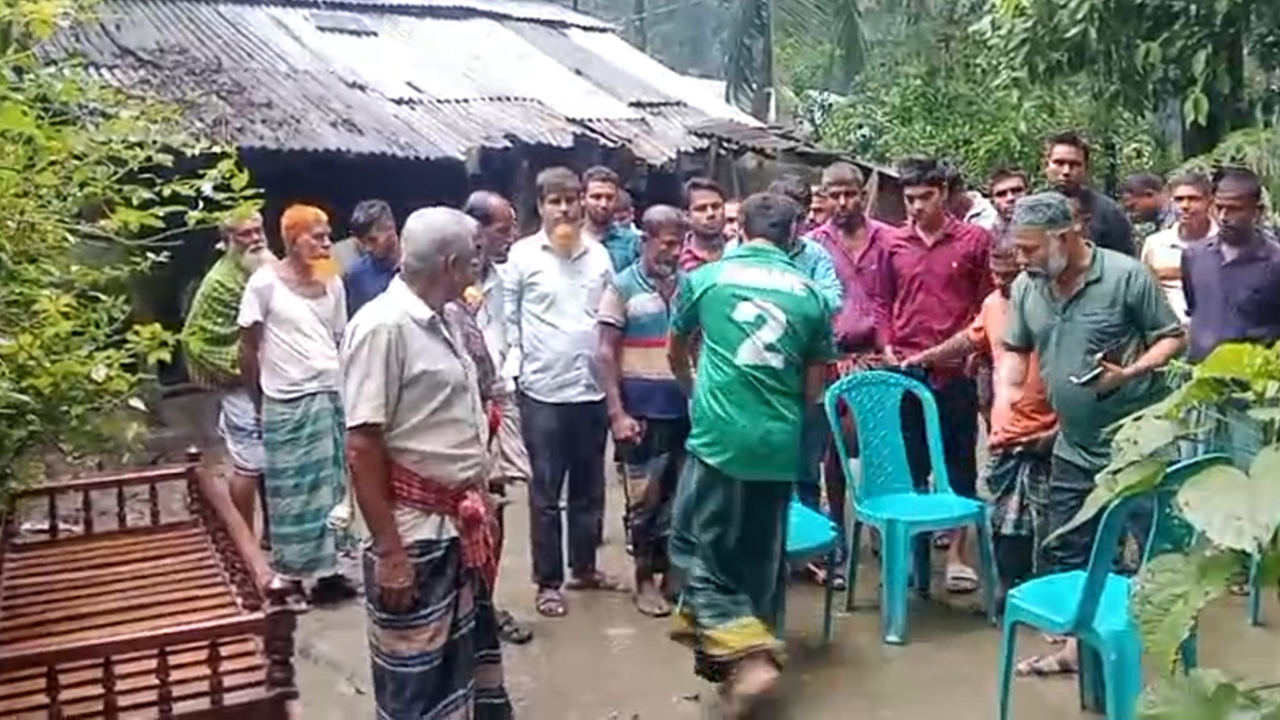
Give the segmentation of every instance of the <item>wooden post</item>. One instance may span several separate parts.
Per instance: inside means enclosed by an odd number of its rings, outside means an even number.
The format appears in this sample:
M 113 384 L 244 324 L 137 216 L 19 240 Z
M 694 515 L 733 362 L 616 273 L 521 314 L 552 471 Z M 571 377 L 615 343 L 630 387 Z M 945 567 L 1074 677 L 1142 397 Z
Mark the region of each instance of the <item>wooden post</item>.
M 267 660 L 266 681 L 267 691 L 273 695 L 273 717 L 286 717 L 289 703 L 297 699 L 299 695 L 296 685 L 293 665 L 294 643 L 293 637 L 296 627 L 295 612 L 288 607 L 288 599 L 291 589 L 291 584 L 282 578 L 276 577 L 267 589 L 268 603 L 264 643 Z

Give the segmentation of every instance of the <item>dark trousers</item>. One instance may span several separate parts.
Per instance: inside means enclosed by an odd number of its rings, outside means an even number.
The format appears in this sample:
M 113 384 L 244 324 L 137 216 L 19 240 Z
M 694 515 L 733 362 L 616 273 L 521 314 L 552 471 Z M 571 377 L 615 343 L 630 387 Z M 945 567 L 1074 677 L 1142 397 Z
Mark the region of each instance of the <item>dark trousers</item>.
M 830 458 L 838 455 L 832 445 L 830 428 L 822 404 L 816 404 L 807 409 L 802 428 L 801 451 L 801 465 L 795 490 L 798 500 L 807 507 L 822 513 L 822 485 L 825 485 L 828 508 L 826 512 L 836 525 L 843 539 L 845 520 L 845 475 L 840 470 L 838 456 L 833 463 Z M 825 464 L 825 479 L 823 470 Z
M 1096 484 L 1096 473 L 1054 455 L 1052 461 L 1048 492 L 1048 529 L 1051 534 L 1067 524 L 1081 508 Z M 1089 563 L 1101 514 L 1100 512 L 1088 521 L 1057 537 L 1042 547 L 1042 564 L 1050 573 L 1086 569 Z
M 604 453 L 608 423 L 604 402 L 554 404 L 542 402 L 521 394 L 522 432 L 530 458 L 532 472 L 529 488 L 531 547 L 534 580 L 539 588 L 558 588 L 564 583 L 563 541 L 560 498 L 568 477 L 567 504 L 568 561 L 573 575 L 586 577 L 596 571 L 596 551 L 601 542 L 605 502 Z
M 931 387 L 938 410 L 946 468 L 952 488 L 957 495 L 970 498 L 977 498 L 976 446 L 978 430 L 978 400 L 975 382 L 969 377 L 957 377 L 947 381 L 941 388 Z M 907 395 L 903 401 L 901 411 L 903 437 L 914 484 L 917 489 L 926 488 L 933 467 L 927 443 L 922 405 L 913 395 Z
M 644 432 L 638 442 L 618 444 L 625 477 L 624 488 L 627 506 L 624 517 L 633 547 L 637 583 L 653 579 L 654 574 L 665 573 L 670 569 L 667 549 L 671 527 L 672 507 L 686 455 L 685 446 L 690 430 L 689 418 L 673 419 L 648 419 L 644 421 Z

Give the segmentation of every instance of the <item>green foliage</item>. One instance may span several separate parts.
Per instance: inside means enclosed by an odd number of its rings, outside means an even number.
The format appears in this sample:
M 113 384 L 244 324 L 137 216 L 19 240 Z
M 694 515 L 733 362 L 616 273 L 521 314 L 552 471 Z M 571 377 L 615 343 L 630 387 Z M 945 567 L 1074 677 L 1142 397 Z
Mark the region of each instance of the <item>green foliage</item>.
M 1154 558 L 1143 566 L 1138 577 L 1137 592 L 1133 595 L 1134 609 L 1144 643 L 1144 650 L 1154 665 L 1168 672 L 1174 669 L 1180 646 L 1193 627 L 1202 609 L 1211 601 L 1226 594 L 1228 582 L 1242 566 L 1241 558 L 1229 553 L 1215 553 L 1193 556 L 1171 553 Z
M 958 163 L 972 181 L 982 182 L 994 167 L 1011 164 L 1035 174 L 1041 164 L 1042 142 L 1047 135 L 1065 128 L 1083 128 L 1095 138 L 1114 138 L 1123 168 L 1144 168 L 1163 163 L 1157 146 L 1142 117 L 1122 115 L 1106 126 L 1099 125 L 1097 107 L 1082 86 L 1065 83 L 1034 85 L 1005 71 L 1007 60 L 989 53 L 985 45 L 971 36 L 961 35 L 947 40 L 946 53 L 921 53 L 908 46 L 875 53 L 873 64 L 860 75 L 848 97 L 827 111 L 818 128 L 821 142 L 871 160 L 891 163 L 913 154 L 946 157 Z
M 1266 24 L 1276 18 L 1274 4 L 1267 0 L 1166 0 L 1157 4 L 1140 0 L 995 0 L 992 13 L 980 25 L 1012 64 L 1039 78 L 1074 76 L 1085 78 L 1110 106 L 1140 111 L 1150 109 L 1170 92 L 1180 98 L 1187 123 L 1206 124 L 1212 97 L 1220 97 L 1235 80 L 1231 45 L 1269 45 L 1280 39 L 1280 28 Z
M 46 452 L 57 451 L 71 458 L 105 451 L 139 437 L 143 393 L 155 364 L 170 359 L 175 339 L 156 325 L 130 323 L 129 281 L 165 258 L 155 245 L 180 227 L 210 223 L 230 207 L 251 199 L 247 174 L 226 149 L 202 143 L 185 135 L 177 109 L 108 88 L 69 62 L 51 62 L 36 55 L 34 48 L 60 26 L 85 17 L 88 7 L 79 0 L 11 0 L 0 6 L 0 145 L 6 149 L 0 161 L 0 409 L 0 496 L 16 481 L 37 475 Z M 177 170 L 189 158 L 202 158 L 202 171 Z
M 1175 665 L 1177 650 L 1206 604 L 1225 593 L 1230 582 L 1239 577 L 1250 557 L 1262 557 L 1262 583 L 1273 588 L 1280 579 L 1280 549 L 1276 530 L 1280 520 L 1280 449 L 1276 429 L 1280 406 L 1280 347 L 1268 348 L 1250 344 L 1223 344 L 1196 366 L 1183 369 L 1187 376 L 1178 388 L 1162 402 L 1123 420 L 1117 429 L 1113 460 L 1072 525 L 1085 521 L 1118 498 L 1142 492 L 1158 485 L 1180 441 L 1193 441 L 1234 456 L 1236 465 L 1208 465 L 1187 479 L 1177 495 L 1177 511 L 1202 534 L 1203 544 L 1189 555 L 1166 555 L 1153 559 L 1142 570 L 1133 601 L 1146 653 L 1156 666 L 1170 671 Z M 1146 720 L 1197 718 L 1225 719 L 1240 717 L 1280 719 L 1280 704 L 1270 694 L 1242 689 L 1215 671 L 1200 671 L 1188 678 L 1162 677 L 1145 697 L 1141 716 Z M 1228 441 L 1241 422 L 1257 423 L 1263 436 L 1261 449 L 1247 448 L 1248 457 Z
M 1201 473 L 1178 494 L 1180 513 L 1218 547 L 1252 553 L 1261 552 L 1269 542 L 1280 519 L 1280 483 L 1276 483 L 1276 471 L 1280 469 L 1280 445 L 1262 449 L 1247 472 L 1228 466 L 1211 467 Z
M 1145 695 L 1139 707 L 1139 716 L 1146 720 L 1280 720 L 1280 699 L 1268 688 L 1242 688 L 1220 671 L 1211 669 L 1197 669 L 1188 675 L 1168 678 Z
M 1280 123 L 1268 123 L 1261 126 L 1238 130 L 1228 135 L 1208 153 L 1191 158 L 1184 163 L 1185 168 L 1207 171 L 1223 165 L 1237 165 L 1250 168 L 1265 180 L 1270 201 L 1269 208 L 1275 217 L 1280 218 L 1280 206 L 1275 201 L 1280 198 Z

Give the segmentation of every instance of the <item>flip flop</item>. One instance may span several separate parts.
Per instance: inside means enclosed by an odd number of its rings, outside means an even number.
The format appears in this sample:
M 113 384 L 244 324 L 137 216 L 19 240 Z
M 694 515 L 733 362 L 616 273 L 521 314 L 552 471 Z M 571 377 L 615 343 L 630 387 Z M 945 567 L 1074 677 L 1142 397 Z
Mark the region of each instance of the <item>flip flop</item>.
M 657 618 L 671 616 L 672 608 L 656 589 L 651 592 L 633 592 L 633 604 L 640 613 L 647 616 Z
M 545 588 L 538 591 L 535 601 L 535 609 L 541 616 L 552 618 L 560 618 L 567 615 L 567 608 L 562 593 L 557 589 Z
M 1019 662 L 1015 668 L 1015 675 L 1022 677 L 1048 677 L 1062 675 L 1071 675 L 1077 672 L 1076 666 L 1066 659 L 1059 653 L 1035 656 Z
M 953 594 L 964 594 L 971 593 L 977 590 L 979 586 L 978 576 L 974 570 L 965 564 L 953 563 L 946 568 L 945 581 L 946 590 Z
M 829 580 L 833 589 L 837 591 L 844 591 L 847 586 L 847 582 L 840 569 L 833 572 L 829 578 L 825 569 L 821 564 L 815 563 L 811 563 L 806 566 L 805 570 L 809 578 L 815 583 L 820 586 L 825 586 Z
M 498 632 L 500 639 L 507 643 L 521 645 L 528 643 L 533 639 L 532 631 L 516 622 L 513 616 L 508 611 L 497 611 L 496 616 L 498 627 Z

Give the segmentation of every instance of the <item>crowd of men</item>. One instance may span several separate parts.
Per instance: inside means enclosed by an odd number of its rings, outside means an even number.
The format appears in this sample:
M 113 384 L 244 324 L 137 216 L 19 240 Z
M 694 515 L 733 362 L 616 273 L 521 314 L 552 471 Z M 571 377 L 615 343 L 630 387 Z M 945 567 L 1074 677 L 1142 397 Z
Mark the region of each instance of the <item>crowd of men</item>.
M 989 501 L 1002 591 L 1042 572 L 1083 568 L 1095 529 L 1086 524 L 1043 546 L 1041 542 L 1077 512 L 1111 454 L 1107 427 L 1165 392 L 1160 369 L 1185 350 L 1193 363 L 1226 341 L 1273 342 L 1280 337 L 1280 246 L 1262 230 L 1261 184 L 1248 170 L 1129 179 L 1122 195 L 1130 214 L 1155 226 L 1139 243 L 1122 206 L 1089 185 L 1090 147 L 1070 131 L 1045 141 L 1045 191 L 1032 194 L 1032 176 L 1013 167 L 994 171 L 980 192 L 944 162 L 911 158 L 898 167 L 908 222 L 899 228 L 870 217 L 860 169 L 842 161 L 825 168 L 817 188 L 791 175 L 740 201 L 704 177 L 686 182 L 682 206 L 648 206 L 638 220 L 621 178 L 609 168 L 543 170 L 535 179 L 540 230 L 513 243 L 518 221 L 511 203 L 493 192 L 474 192 L 461 210 L 433 206 L 415 211 L 398 227 L 386 202 L 363 201 L 350 218 L 354 245 L 335 263 L 328 216 L 316 207 L 290 206 L 281 217 L 282 259 L 268 251 L 260 215 L 234 216 L 222 228 L 223 253 L 198 290 L 183 334 L 191 377 L 222 394 L 218 428 L 226 442 L 232 500 L 252 526 L 260 484 L 274 572 L 295 582 L 297 606 L 348 598 L 354 591 L 337 571 L 338 543 L 352 519 L 352 495 L 369 533 L 362 559 L 378 717 L 510 717 L 499 641 L 528 642 L 532 633 L 492 603 L 501 548 L 503 495 L 511 482 L 527 482 L 535 609 L 549 619 L 571 612 L 569 591 L 631 591 L 637 611 L 656 618 L 677 612 L 672 637 L 693 647 L 698 673 L 722 683 L 729 712 L 744 710 L 774 686 L 782 663 L 776 624 L 788 575 L 844 586 L 843 572 L 786 567 L 782 552 L 790 497 L 828 512 L 843 533 L 847 483 L 820 400 L 834 378 L 870 369 L 905 371 L 923 379 L 935 399 L 948 479 L 957 494 Z M 626 583 L 599 567 L 609 435 L 623 482 L 633 577 Z M 916 488 L 928 488 L 932 468 L 921 404 L 901 407 L 905 448 Z M 946 554 L 945 586 L 956 594 L 978 589 L 969 538 L 957 531 L 934 538 Z M 1022 674 L 1072 672 L 1077 658 L 1069 640 L 1059 652 L 1020 663 Z M 981 421 L 987 422 L 988 465 L 979 471 L 976 450 Z M 857 418 L 847 412 L 839 430 L 855 450 Z

